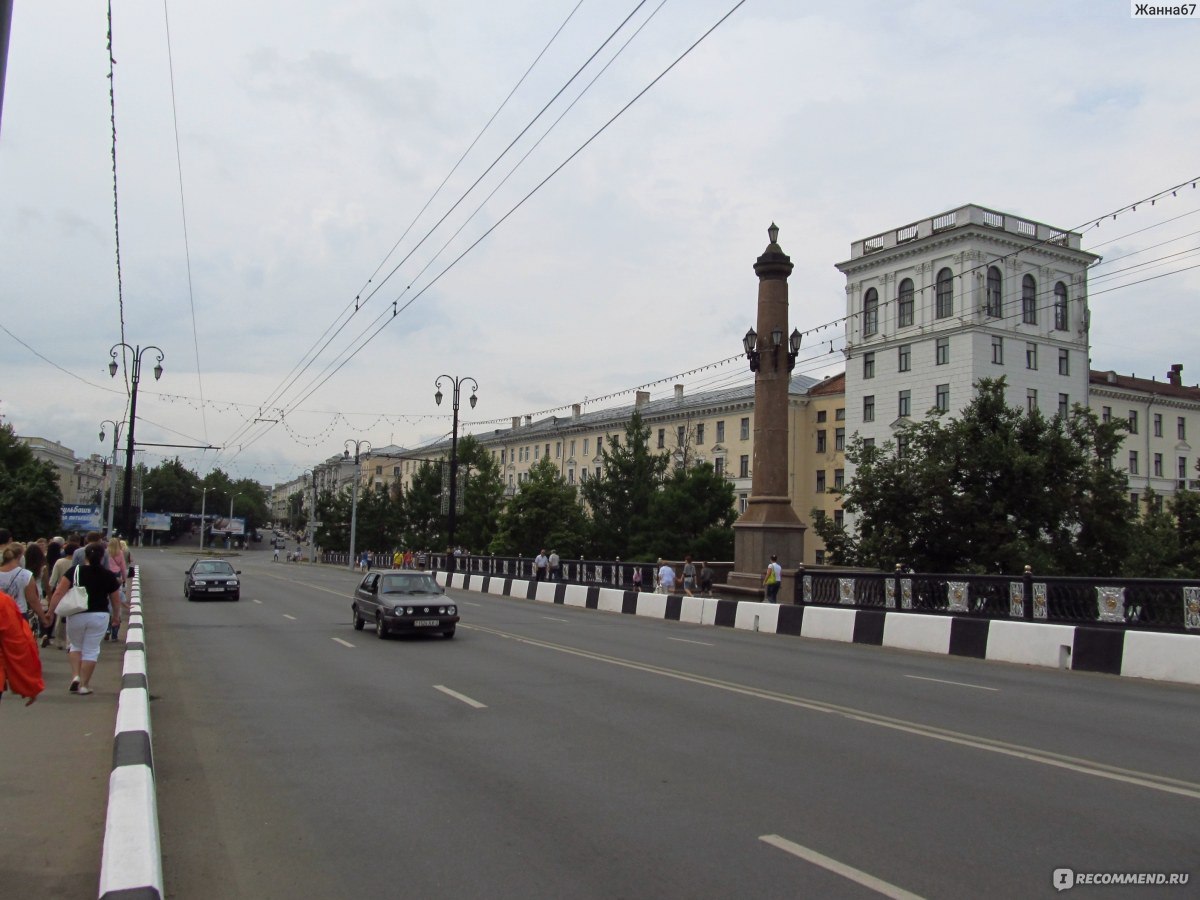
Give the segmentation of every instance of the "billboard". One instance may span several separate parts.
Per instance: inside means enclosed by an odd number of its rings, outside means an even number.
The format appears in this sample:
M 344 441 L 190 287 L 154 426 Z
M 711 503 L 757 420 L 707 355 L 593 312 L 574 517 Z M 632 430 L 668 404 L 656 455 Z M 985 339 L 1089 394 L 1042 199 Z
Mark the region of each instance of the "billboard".
M 61 509 L 62 524 L 64 531 L 75 531 L 84 532 L 101 530 L 101 509 L 99 505 L 91 504 L 62 504 Z
M 245 518 L 214 518 L 210 527 L 211 534 L 227 534 L 235 537 L 245 535 Z
M 141 518 L 141 526 L 142 530 L 169 531 L 171 528 L 171 514 L 163 513 L 145 513 Z

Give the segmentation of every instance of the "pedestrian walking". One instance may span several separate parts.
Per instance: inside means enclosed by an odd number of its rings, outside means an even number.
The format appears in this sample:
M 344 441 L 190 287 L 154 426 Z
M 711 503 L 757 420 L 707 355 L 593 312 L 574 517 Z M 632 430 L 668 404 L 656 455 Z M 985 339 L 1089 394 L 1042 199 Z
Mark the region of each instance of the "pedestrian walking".
M 7 689 L 26 699 L 26 706 L 32 704 L 44 689 L 41 662 L 36 642 L 25 618 L 20 612 L 14 598 L 0 594 L 0 700 Z
M 642 589 L 643 581 L 642 567 L 639 565 L 635 565 L 632 575 L 632 582 L 633 592 L 640 593 Z
M 699 586 L 702 597 L 711 597 L 714 578 L 714 572 L 709 566 L 707 562 L 702 561 L 700 564 L 699 579 Z
M 114 641 L 118 640 L 119 626 L 127 600 L 125 592 L 126 570 L 126 554 L 121 540 L 114 537 L 107 543 L 107 568 L 116 575 L 119 585 L 120 602 L 114 610 L 117 624 L 111 627 L 105 639 Z
M 551 549 L 548 561 L 549 577 L 551 581 L 556 581 L 560 580 L 560 558 L 555 549 Z
M 763 577 L 763 581 L 766 591 L 766 602 L 774 604 L 778 602 L 778 595 L 782 577 L 782 570 L 777 561 L 777 555 L 772 553 L 770 562 Z
M 544 547 L 535 558 L 534 562 L 535 570 L 535 580 L 538 582 L 544 581 L 547 575 L 548 561 Z
M 658 593 L 665 594 L 669 594 L 674 590 L 675 584 L 675 573 L 674 569 L 670 564 L 665 562 L 660 557 L 659 561 L 660 565 L 658 572 Z
M 116 576 L 103 565 L 105 550 L 103 544 L 96 542 L 85 547 L 85 565 L 71 567 L 57 584 L 50 606 L 52 612 L 73 585 L 76 577 L 88 594 L 88 610 L 70 615 L 67 624 L 67 634 L 69 641 L 69 658 L 73 677 L 69 690 L 80 695 L 91 694 L 90 681 L 99 657 L 101 640 L 110 623 L 119 624 L 120 594 Z
M 9 595 L 13 600 L 22 616 L 28 620 L 35 619 L 48 629 L 52 621 L 43 606 L 34 574 L 24 567 L 25 546 L 17 542 L 10 542 L 4 547 L 0 562 L 0 590 Z
M 692 562 L 691 555 L 686 555 L 682 573 L 683 583 L 683 588 L 687 596 L 694 596 L 694 591 L 696 587 L 696 568 Z

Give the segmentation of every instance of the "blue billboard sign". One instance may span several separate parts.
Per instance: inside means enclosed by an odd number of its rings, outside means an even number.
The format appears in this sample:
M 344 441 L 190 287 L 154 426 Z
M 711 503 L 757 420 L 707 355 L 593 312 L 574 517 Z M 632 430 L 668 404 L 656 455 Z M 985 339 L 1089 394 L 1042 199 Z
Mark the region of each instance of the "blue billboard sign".
M 91 504 L 62 504 L 61 509 L 61 517 L 64 530 L 84 532 L 96 530 L 101 530 L 101 509 L 99 505 Z

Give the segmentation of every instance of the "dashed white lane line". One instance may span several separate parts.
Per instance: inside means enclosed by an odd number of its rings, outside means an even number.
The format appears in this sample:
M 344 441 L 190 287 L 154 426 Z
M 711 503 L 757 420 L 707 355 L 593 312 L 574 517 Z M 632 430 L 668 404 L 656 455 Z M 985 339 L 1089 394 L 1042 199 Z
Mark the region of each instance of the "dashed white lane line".
M 569 623 L 570 620 L 563 618 L 554 617 L 548 616 L 540 616 L 544 619 L 557 622 Z
M 465 605 L 476 607 L 482 606 L 482 604 L 476 602 L 466 601 L 460 601 Z
M 262 602 L 260 599 L 252 598 L 254 603 L 260 604 L 261 606 Z
M 283 614 L 283 617 L 287 618 L 296 622 L 297 618 L 289 614 Z
M 348 648 L 354 648 L 355 645 L 337 637 L 333 637 L 332 640 Z
M 762 835 L 759 840 L 818 866 L 894 900 L 921 900 L 919 895 L 912 893 L 838 861 L 816 851 L 785 839 L 777 835 Z
M 1000 689 L 992 687 L 928 677 L 911 675 L 905 675 L 904 677 L 917 680 L 927 681 L 988 691 L 999 692 Z
M 433 687 L 437 690 L 466 704 L 476 709 L 486 709 L 486 705 L 442 685 L 434 685 Z
M 714 644 L 706 642 L 685 639 L 672 637 L 668 637 L 669 640 L 704 646 L 715 646 Z

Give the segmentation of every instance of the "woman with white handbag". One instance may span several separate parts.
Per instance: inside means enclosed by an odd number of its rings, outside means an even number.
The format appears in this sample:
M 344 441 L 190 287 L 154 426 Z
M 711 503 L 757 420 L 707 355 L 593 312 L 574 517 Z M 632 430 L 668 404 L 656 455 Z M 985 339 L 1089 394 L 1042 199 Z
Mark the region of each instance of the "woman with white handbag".
M 69 658 L 73 676 L 69 690 L 80 695 L 91 695 L 90 680 L 98 660 L 102 639 L 111 624 L 120 624 L 120 596 L 118 578 L 103 565 L 105 549 L 103 544 L 95 543 L 87 546 L 85 552 L 86 564 L 74 566 L 63 575 L 50 602 L 50 611 L 55 614 L 61 609 L 67 617 L 67 635 L 69 642 Z

